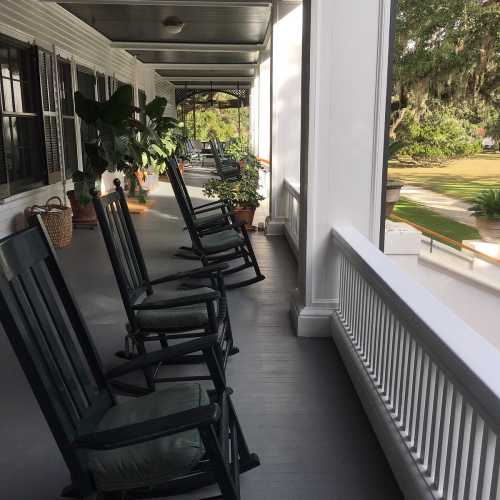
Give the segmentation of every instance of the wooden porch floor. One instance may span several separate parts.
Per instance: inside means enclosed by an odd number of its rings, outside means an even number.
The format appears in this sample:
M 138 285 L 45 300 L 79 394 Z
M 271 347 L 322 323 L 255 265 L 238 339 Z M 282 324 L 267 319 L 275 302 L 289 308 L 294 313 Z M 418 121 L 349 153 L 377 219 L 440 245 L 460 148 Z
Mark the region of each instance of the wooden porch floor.
M 230 292 L 230 310 L 236 340 L 241 352 L 231 360 L 228 370 L 229 381 L 235 392 L 234 400 L 251 448 L 260 455 L 262 466 L 242 477 L 242 500 L 389 500 L 403 498 L 370 426 L 333 342 L 328 339 L 297 339 L 292 330 L 288 313 L 289 295 L 295 285 L 296 263 L 283 238 L 268 239 L 260 232 L 252 238 L 266 280 L 251 287 Z M 0 332 L 0 387 L 2 398 L 0 413 L 0 498 L 12 500 L 54 500 L 69 480 L 66 468 L 5 336 Z M 122 346 L 125 316 L 99 231 L 77 231 L 72 246 L 60 252 L 62 263 L 107 367 L 119 362 L 112 354 Z M 134 216 L 151 276 L 194 267 L 197 263 L 171 258 L 176 248 L 187 240 L 168 184 L 162 184 L 152 197 L 153 207 L 146 215 Z M 192 500 L 217 494 L 214 488 L 177 498 Z

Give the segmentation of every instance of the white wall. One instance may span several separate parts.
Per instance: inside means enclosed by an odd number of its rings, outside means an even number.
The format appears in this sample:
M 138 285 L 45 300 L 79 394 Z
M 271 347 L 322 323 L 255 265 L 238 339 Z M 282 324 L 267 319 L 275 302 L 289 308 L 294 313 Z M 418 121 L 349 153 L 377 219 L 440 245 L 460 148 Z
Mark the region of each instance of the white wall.
M 272 163 L 271 184 L 271 224 L 276 223 L 275 229 L 268 228 L 269 233 L 278 232 L 283 223 L 283 219 L 286 215 L 285 210 L 283 182 L 288 177 L 298 181 L 300 177 L 301 111 L 302 41 L 302 3 L 298 2 L 281 0 L 275 3 L 273 20 L 272 47 L 272 144 L 271 159 Z M 267 72 L 267 67 L 262 69 Z
M 71 59 L 77 64 L 81 64 L 145 90 L 148 100 L 155 97 L 154 73 L 125 51 L 111 48 L 108 39 L 58 5 L 50 3 L 43 3 L 36 0 L 0 0 L 0 33 L 24 41 L 36 44 L 51 51 L 55 48 L 57 52 L 66 58 Z M 22 213 L 25 207 L 43 203 L 52 195 L 64 196 L 62 183 L 50 185 L 0 201 L 0 237 L 9 233 L 14 229 L 14 218 Z
M 173 118 L 177 118 L 177 110 L 175 100 L 175 87 L 168 79 L 157 74 L 155 74 L 155 80 L 154 78 L 155 88 L 155 96 L 165 97 L 167 100 L 167 108 L 165 111 L 165 115 Z

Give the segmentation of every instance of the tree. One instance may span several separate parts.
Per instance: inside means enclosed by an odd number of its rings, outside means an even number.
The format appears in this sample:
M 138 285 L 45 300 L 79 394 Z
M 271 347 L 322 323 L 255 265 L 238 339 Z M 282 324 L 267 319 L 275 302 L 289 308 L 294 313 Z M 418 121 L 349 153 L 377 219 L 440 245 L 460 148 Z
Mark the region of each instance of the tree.
M 468 113 L 467 119 L 473 123 L 485 126 L 492 109 L 500 107 L 500 2 L 496 0 L 428 0 L 424 2 L 417 0 L 399 0 L 399 11 L 397 15 L 395 54 L 395 72 L 390 134 L 393 139 L 397 138 L 399 128 L 404 121 L 407 113 L 413 112 L 419 121 L 433 106 L 445 104 Z

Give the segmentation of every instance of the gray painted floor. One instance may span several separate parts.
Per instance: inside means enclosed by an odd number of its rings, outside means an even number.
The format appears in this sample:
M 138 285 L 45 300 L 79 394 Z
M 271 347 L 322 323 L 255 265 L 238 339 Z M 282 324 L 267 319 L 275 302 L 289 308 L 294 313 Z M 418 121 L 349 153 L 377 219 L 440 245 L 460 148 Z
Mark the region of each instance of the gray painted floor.
M 251 448 L 260 455 L 262 466 L 242 477 L 242 500 L 339 500 L 398 499 L 402 497 L 332 341 L 325 339 L 297 339 L 293 334 L 288 315 L 289 295 L 295 284 L 296 264 L 283 238 L 268 239 L 261 234 L 254 234 L 253 241 L 266 281 L 250 287 L 230 292 L 231 314 L 236 340 L 242 352 L 231 360 L 228 370 L 230 384 L 235 390 L 234 399 Z M 69 480 L 65 466 L 3 332 L 0 336 L 0 444 L 0 500 L 54 500 Z M 61 261 L 107 367 L 119 362 L 112 354 L 122 346 L 125 318 L 109 263 L 99 231 L 77 231 L 72 247 L 61 251 Z M 155 206 L 147 215 L 134 217 L 152 277 L 191 267 L 196 263 L 171 258 L 175 249 L 186 239 L 176 206 L 166 183 L 154 194 Z M 190 500 L 217 494 L 214 488 L 181 498 Z

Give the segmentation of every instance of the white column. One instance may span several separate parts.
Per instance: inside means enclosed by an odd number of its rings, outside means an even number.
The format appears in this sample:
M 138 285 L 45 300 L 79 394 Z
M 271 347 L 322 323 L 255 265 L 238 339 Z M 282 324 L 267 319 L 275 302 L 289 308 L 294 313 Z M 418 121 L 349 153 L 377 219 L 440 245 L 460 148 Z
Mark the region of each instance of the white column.
M 380 223 L 387 83 L 391 10 L 391 0 L 311 0 L 311 12 L 308 159 L 301 172 L 301 209 L 299 287 L 292 301 L 292 314 L 299 336 L 330 336 L 330 316 L 337 303 L 336 285 L 333 278 L 335 258 L 331 244 L 331 230 L 333 225 L 353 225 L 378 247 Z
M 249 141 L 251 149 L 256 156 L 258 156 L 259 146 L 259 99 L 259 68 L 257 65 L 256 75 L 252 83 L 250 91 L 250 136 Z
M 257 123 L 258 144 L 257 157 L 270 161 L 271 155 L 271 69 L 270 46 L 268 50 L 262 54 L 259 64 L 258 75 L 258 94 L 259 98 L 258 107 L 258 125 Z
M 299 182 L 300 172 L 301 102 L 302 15 L 302 1 L 279 0 L 274 2 L 273 13 L 272 48 L 272 108 L 271 189 L 270 218 L 267 225 L 267 235 L 283 234 L 283 226 L 286 220 L 286 210 L 283 184 L 286 177 Z

